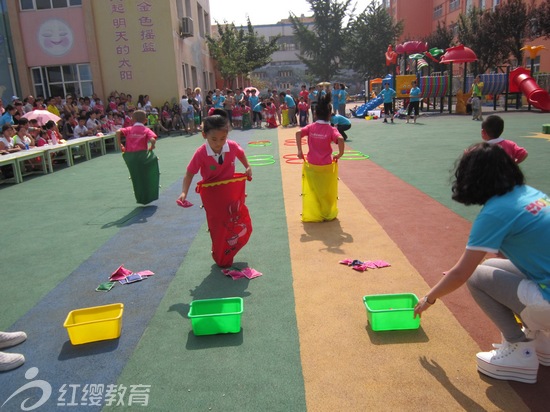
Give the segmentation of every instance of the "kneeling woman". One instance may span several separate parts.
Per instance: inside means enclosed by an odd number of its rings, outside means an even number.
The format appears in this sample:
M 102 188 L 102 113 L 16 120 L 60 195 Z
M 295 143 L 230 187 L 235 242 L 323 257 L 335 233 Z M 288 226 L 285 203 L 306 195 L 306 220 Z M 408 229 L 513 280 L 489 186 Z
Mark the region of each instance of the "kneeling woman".
M 512 380 L 528 383 L 536 383 L 539 364 L 550 366 L 550 248 L 550 199 L 546 194 L 525 184 L 524 176 L 517 164 L 497 145 L 482 143 L 470 147 L 458 162 L 452 187 L 453 199 L 466 205 L 478 204 L 483 206 L 475 220 L 464 252 L 458 261 L 415 307 L 415 314 L 420 315 L 435 303 L 437 299 L 450 293 L 466 282 L 475 301 L 502 333 L 502 342 L 494 345 L 495 350 L 477 353 L 477 367 L 479 372 L 497 379 Z M 484 260 L 486 253 L 496 253 L 505 257 Z M 516 321 L 516 314 L 521 320 L 523 327 Z

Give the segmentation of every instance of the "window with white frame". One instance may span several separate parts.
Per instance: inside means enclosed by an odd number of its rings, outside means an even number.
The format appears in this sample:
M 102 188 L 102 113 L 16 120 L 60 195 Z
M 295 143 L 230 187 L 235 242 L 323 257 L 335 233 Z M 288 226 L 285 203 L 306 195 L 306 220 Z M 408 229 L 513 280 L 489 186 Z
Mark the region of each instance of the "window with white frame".
M 30 10 L 42 10 L 51 9 L 64 8 L 82 5 L 82 0 L 19 0 L 20 6 L 21 11 Z
M 459 8 L 460 6 L 460 0 L 450 0 L 449 5 L 449 10 L 452 11 L 453 11 Z
M 503 2 L 500 0 L 493 0 L 493 10 Z
M 284 71 L 279 71 L 278 74 L 279 77 L 292 77 L 293 73 L 292 71 L 288 70 Z
M 534 74 L 540 71 L 540 56 L 536 56 L 536 57 L 533 61 L 533 74 Z M 529 69 L 531 68 L 531 58 L 529 57 L 527 57 L 525 67 Z
M 439 4 L 441 5 L 436 6 L 433 11 L 433 19 L 436 19 L 442 17 L 443 13 L 443 4 Z
M 91 96 L 93 93 L 93 86 L 91 70 L 89 64 L 75 64 L 71 65 L 33 67 L 31 71 L 35 96 L 42 96 L 46 98 L 49 96 L 66 96 L 68 93 L 76 96 Z

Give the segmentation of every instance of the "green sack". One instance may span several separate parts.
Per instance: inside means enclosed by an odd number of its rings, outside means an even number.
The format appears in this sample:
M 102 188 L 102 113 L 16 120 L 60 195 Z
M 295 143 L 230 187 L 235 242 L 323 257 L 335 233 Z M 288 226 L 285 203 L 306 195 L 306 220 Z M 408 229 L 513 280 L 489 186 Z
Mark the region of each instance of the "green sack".
M 141 151 L 123 153 L 123 157 L 129 171 L 133 186 L 136 202 L 145 205 L 159 198 L 159 170 L 158 159 L 152 151 L 146 150 Z

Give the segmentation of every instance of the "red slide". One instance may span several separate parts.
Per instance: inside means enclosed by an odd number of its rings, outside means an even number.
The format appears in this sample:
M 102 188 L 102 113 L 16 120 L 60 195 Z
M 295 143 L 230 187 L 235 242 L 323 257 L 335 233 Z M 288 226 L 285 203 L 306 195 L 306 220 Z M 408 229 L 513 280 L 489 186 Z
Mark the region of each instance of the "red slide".
M 516 86 L 527 98 L 530 104 L 544 112 L 550 112 L 550 94 L 539 86 L 531 75 L 529 70 L 519 67 L 510 72 L 510 84 Z

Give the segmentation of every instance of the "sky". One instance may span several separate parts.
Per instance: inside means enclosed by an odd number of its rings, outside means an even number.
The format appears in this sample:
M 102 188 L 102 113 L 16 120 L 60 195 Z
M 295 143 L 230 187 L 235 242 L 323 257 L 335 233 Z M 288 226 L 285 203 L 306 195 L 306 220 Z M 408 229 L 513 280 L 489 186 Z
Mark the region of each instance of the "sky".
M 252 24 L 257 25 L 274 24 L 283 19 L 287 19 L 290 11 L 298 17 L 302 15 L 311 16 L 310 4 L 305 0 L 209 0 L 210 5 L 211 21 L 214 26 L 217 20 L 220 24 L 224 22 L 233 23 L 237 26 L 246 25 L 248 15 Z M 352 0 L 352 4 L 357 3 L 356 11 L 362 12 L 372 0 Z

